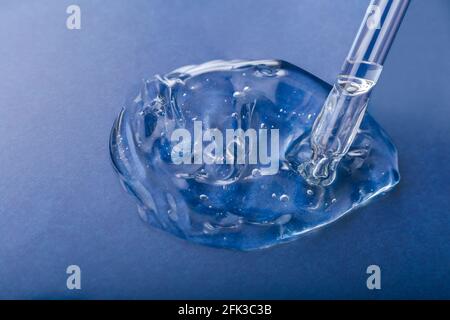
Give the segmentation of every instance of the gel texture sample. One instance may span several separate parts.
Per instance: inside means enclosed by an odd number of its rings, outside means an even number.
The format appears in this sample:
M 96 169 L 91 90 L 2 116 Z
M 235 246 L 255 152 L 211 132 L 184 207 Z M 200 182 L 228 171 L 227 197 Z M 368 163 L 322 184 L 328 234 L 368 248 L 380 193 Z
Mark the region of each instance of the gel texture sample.
M 113 127 L 110 140 L 110 149 L 112 161 L 126 190 L 136 199 L 140 216 L 149 224 L 191 241 L 212 246 L 248 250 L 263 248 L 293 240 L 309 231 L 330 223 L 376 196 L 389 190 L 398 183 L 399 177 L 396 148 L 386 134 L 370 115 L 366 114 L 354 143 L 339 165 L 334 183 L 326 187 L 309 185 L 298 172 L 299 166 L 311 157 L 309 138 L 312 125 L 331 89 L 330 85 L 298 67 L 283 61 L 265 60 L 261 61 L 213 61 L 201 65 L 184 67 L 167 74 L 144 81 L 137 97 L 128 103 L 120 113 Z M 174 164 L 171 157 L 174 144 L 171 138 L 173 131 L 182 127 L 193 134 L 195 121 L 202 121 L 203 128 L 216 128 L 224 132 L 228 129 L 248 129 L 275 128 L 279 130 L 279 171 L 275 174 L 267 174 L 267 166 L 256 164 Z

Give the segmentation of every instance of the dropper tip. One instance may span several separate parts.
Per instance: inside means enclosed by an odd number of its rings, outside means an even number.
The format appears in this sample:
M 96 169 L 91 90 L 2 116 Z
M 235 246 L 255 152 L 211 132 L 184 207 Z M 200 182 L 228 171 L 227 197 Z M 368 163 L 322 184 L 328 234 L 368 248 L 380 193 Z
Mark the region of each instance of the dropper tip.
M 332 184 L 336 177 L 336 168 L 339 162 L 337 159 L 324 156 L 318 159 L 314 159 L 314 158 L 303 163 L 298 167 L 298 171 L 300 175 L 304 178 L 307 183 L 311 185 L 328 186 Z

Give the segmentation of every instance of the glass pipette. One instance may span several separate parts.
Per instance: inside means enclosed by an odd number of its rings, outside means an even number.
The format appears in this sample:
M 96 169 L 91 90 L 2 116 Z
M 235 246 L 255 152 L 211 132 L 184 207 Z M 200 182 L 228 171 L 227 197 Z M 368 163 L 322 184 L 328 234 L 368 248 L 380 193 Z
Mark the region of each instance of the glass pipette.
M 354 42 L 329 95 L 326 100 L 312 128 L 311 137 L 312 156 L 310 160 L 300 165 L 299 171 L 308 183 L 325 186 L 330 184 L 334 181 L 337 167 L 341 159 L 348 151 L 357 133 L 366 110 L 369 97 L 380 76 L 385 59 L 411 0 L 372 0 L 367 10 Z

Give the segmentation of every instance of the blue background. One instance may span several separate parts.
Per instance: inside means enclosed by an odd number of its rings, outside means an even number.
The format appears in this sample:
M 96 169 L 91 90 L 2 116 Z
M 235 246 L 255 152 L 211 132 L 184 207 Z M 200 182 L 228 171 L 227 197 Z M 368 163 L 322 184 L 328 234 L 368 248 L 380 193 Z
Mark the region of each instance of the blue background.
M 450 176 L 450 91 L 448 87 L 450 67 L 450 0 L 413 1 L 388 58 L 380 81 L 373 95 L 370 111 L 391 136 L 398 147 L 402 180 L 393 191 L 327 227 L 292 243 L 261 251 L 246 253 L 197 246 L 145 226 L 138 216 L 134 202 L 121 188 L 109 160 L 108 139 L 112 124 L 126 98 L 136 92 L 136 85 L 141 78 L 167 72 L 179 66 L 216 59 L 249 58 L 279 58 L 296 64 L 330 82 L 334 79 L 357 31 L 369 1 L 294 0 L 272 1 L 241 0 L 65 1 L 30 1 L 1 0 L 0 8 L 0 298 L 381 298 L 450 298 Z M 369 291 L 366 287 L 366 267 L 373 263 L 382 268 L 382 291 Z M 69 291 L 66 287 L 66 266 L 76 264 L 82 268 L 82 291 Z M 82 30 L 66 30 L 66 7 L 74 3 L 80 5 L 82 12 Z

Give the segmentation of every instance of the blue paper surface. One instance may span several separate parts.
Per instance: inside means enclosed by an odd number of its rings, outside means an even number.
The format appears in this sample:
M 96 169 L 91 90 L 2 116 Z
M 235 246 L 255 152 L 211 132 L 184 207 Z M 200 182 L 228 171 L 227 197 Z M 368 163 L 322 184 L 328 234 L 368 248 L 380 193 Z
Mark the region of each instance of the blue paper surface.
M 216 59 L 247 59 L 274 58 L 290 61 L 331 83 L 339 70 L 363 17 L 368 1 L 294 0 L 273 1 L 239 0 L 210 1 L 204 0 L 100 1 L 78 0 L 82 15 L 81 30 L 67 30 L 66 9 L 73 1 L 21 1 L 5 0 L 0 6 L 0 298 L 122 298 L 195 299 L 218 298 L 375 298 L 450 298 L 450 158 L 450 91 L 448 85 L 450 70 L 450 4 L 447 0 L 413 1 L 401 27 L 369 106 L 370 112 L 391 136 L 399 151 L 401 182 L 393 191 L 330 226 L 292 243 L 266 250 L 246 253 L 198 246 L 145 226 L 138 216 L 134 202 L 121 188 L 109 160 L 108 139 L 113 121 L 127 97 L 133 96 L 140 80 L 156 73 L 165 73 L 180 66 Z M 72 264 L 79 265 L 82 271 L 82 290 L 68 290 L 66 268 Z M 368 290 L 366 268 L 374 263 L 382 269 L 382 290 Z

